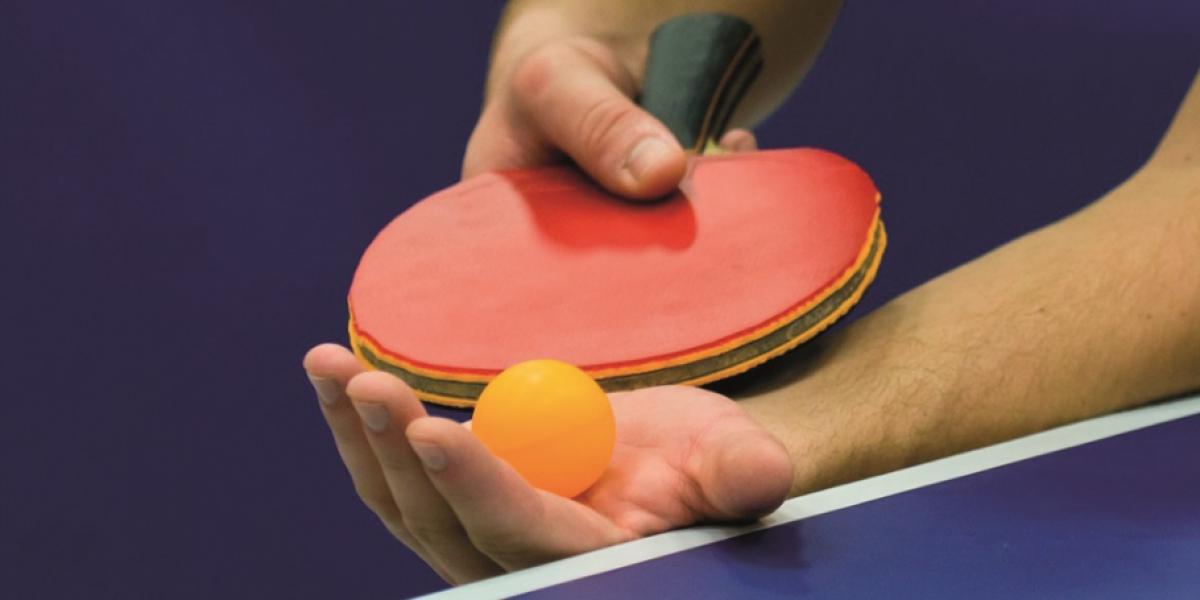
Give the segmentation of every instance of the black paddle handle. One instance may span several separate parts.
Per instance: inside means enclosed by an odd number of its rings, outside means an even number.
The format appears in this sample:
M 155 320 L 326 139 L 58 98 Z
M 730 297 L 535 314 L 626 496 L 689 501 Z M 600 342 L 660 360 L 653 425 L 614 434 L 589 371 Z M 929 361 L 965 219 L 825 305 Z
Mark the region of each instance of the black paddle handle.
M 697 13 L 680 16 L 667 21 L 657 28 L 651 37 L 643 85 L 639 104 L 667 126 L 685 149 L 701 153 L 710 142 L 716 142 L 724 132 L 733 111 L 762 68 L 761 43 L 752 26 L 738 17 L 719 13 Z

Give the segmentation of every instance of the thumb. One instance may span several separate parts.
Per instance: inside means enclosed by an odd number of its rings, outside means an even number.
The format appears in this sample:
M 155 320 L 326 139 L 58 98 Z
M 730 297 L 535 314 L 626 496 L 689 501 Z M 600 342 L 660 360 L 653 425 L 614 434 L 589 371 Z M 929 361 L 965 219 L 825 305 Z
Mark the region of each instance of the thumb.
M 722 519 L 751 519 L 763 516 L 778 508 L 788 495 L 793 477 L 793 464 L 784 446 L 767 432 L 756 427 L 711 433 L 702 443 L 702 460 L 696 477 L 702 493 L 714 512 L 714 517 Z
M 645 199 L 661 196 L 676 188 L 686 169 L 686 157 L 681 147 L 664 125 L 632 101 L 633 79 L 611 52 L 579 39 L 545 46 L 526 57 L 513 73 L 512 88 L 518 110 L 536 132 L 550 144 L 560 149 L 603 186 L 613 192 L 627 197 Z

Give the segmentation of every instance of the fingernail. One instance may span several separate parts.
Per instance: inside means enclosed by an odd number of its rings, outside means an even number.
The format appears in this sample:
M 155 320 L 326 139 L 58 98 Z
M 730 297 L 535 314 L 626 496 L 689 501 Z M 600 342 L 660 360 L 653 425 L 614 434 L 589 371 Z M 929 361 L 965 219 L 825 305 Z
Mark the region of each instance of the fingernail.
M 635 145 L 629 153 L 626 162 L 625 167 L 635 179 L 641 180 L 648 174 L 671 153 L 671 146 L 658 137 L 651 136 L 642 139 Z
M 437 445 L 426 443 L 415 443 L 410 441 L 412 448 L 427 469 L 433 471 L 440 471 L 444 469 L 447 461 L 445 451 Z
M 309 378 L 319 400 L 323 405 L 330 406 L 336 404 L 341 394 L 341 390 L 338 383 L 335 379 L 311 376 Z
M 386 429 L 390 419 L 388 410 L 384 405 L 375 403 L 356 403 L 354 405 L 363 422 L 369 430 L 377 433 L 382 432 Z

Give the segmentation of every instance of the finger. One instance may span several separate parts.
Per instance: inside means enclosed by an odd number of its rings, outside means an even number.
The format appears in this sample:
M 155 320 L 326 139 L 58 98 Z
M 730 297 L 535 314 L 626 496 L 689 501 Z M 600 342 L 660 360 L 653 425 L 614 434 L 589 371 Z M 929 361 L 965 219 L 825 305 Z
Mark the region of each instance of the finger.
M 385 483 L 398 510 L 401 527 L 423 547 L 426 560 L 441 565 L 453 583 L 473 581 L 501 573 L 502 569 L 473 546 L 457 516 L 429 481 L 420 463 L 404 435 L 405 428 L 412 420 L 425 416 L 425 411 L 411 389 L 396 377 L 382 372 L 360 374 L 351 380 L 346 390 L 366 429 L 366 437 L 381 469 Z
M 434 485 L 449 503 L 477 547 L 506 569 L 517 569 L 623 541 L 627 536 L 594 511 L 575 502 L 535 490 L 508 465 L 491 454 L 469 431 L 446 419 L 421 418 L 409 425 L 407 436 Z
M 721 138 L 719 144 L 725 152 L 738 153 L 756 151 L 758 148 L 756 138 L 753 133 L 745 129 L 734 129 L 725 133 Z
M 683 150 L 665 126 L 629 99 L 634 90 L 632 78 L 611 53 L 587 42 L 576 40 L 547 45 L 527 56 L 514 72 L 511 89 L 516 118 L 525 120 L 552 145 L 562 150 L 602 185 L 613 192 L 631 198 L 656 198 L 673 190 L 685 174 L 686 162 Z
M 360 418 L 354 410 L 345 392 L 346 383 L 365 369 L 347 349 L 333 344 L 323 344 L 310 350 L 304 360 L 304 366 L 320 401 L 321 410 L 333 435 L 338 452 L 350 475 L 357 493 L 367 506 L 386 522 L 398 518 L 398 513 L 379 466 L 362 430 Z
M 542 166 L 561 160 L 561 153 L 555 151 L 541 136 L 531 132 L 528 126 L 520 124 L 509 103 L 501 98 L 486 105 L 469 139 L 464 156 L 461 174 L 464 179 L 490 171 Z
M 756 425 L 748 422 L 710 431 L 697 446 L 697 458 L 691 465 L 692 475 L 709 506 L 712 518 L 726 520 L 754 519 L 766 515 L 779 507 L 786 498 L 792 482 L 793 466 L 785 447 L 776 439 Z
M 308 351 L 303 363 L 320 401 L 322 412 L 333 435 L 338 453 L 350 476 L 358 496 L 395 537 L 415 552 L 445 579 L 450 579 L 449 573 L 427 553 L 418 541 L 404 528 L 400 512 L 393 498 L 374 453 L 366 438 L 359 415 L 354 409 L 346 392 L 347 383 L 366 369 L 350 351 L 336 344 L 323 344 Z

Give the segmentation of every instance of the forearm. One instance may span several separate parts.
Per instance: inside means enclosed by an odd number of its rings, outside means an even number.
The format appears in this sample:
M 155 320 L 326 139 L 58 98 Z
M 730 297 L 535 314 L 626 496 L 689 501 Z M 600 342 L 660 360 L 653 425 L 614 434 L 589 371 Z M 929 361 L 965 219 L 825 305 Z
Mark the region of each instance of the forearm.
M 1113 410 L 1200 388 L 1200 239 L 1200 164 L 1193 144 L 1170 142 L 1197 139 L 1195 123 L 1200 96 L 1196 91 L 1154 161 L 1126 183 L 1080 213 L 1017 240 L 913 290 L 830 338 L 807 376 L 790 385 L 746 399 L 742 405 L 787 445 L 797 467 L 794 494 L 883 472 Z
M 760 120 L 781 103 L 808 71 L 825 42 L 841 4 L 841 0 L 678 0 L 656 2 L 597 0 L 562 1 L 558 0 L 515 0 L 510 2 L 497 31 L 488 88 L 498 81 L 505 81 L 510 70 L 524 55 L 546 42 L 576 36 L 598 40 L 615 50 L 628 70 L 640 81 L 649 36 L 658 24 L 676 15 L 691 12 L 722 12 L 737 15 L 753 24 L 763 40 L 764 70 L 733 117 L 732 126 L 747 127 Z

